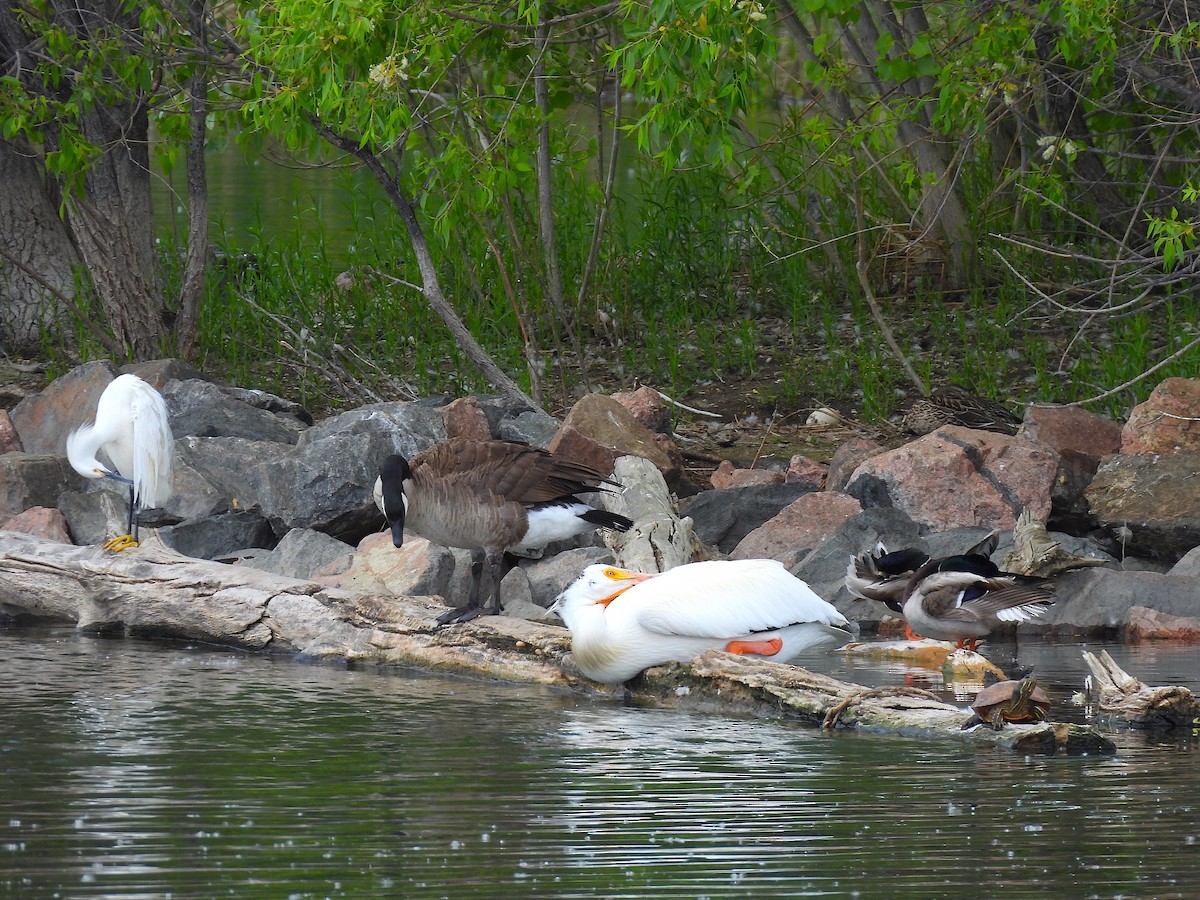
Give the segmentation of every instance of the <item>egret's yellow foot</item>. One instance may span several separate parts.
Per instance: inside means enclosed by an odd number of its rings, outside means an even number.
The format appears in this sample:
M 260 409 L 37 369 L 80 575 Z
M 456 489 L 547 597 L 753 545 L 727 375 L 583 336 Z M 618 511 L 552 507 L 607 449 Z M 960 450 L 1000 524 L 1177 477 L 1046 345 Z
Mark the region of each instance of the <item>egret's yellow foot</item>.
M 779 637 L 764 641 L 748 641 L 738 640 L 730 641 L 725 648 L 727 652 L 740 655 L 751 654 L 766 656 L 772 656 L 778 653 L 783 647 L 783 641 Z
M 131 534 L 125 534 L 111 539 L 102 546 L 107 551 L 118 552 L 133 547 L 139 546 L 139 542 L 135 540 Z

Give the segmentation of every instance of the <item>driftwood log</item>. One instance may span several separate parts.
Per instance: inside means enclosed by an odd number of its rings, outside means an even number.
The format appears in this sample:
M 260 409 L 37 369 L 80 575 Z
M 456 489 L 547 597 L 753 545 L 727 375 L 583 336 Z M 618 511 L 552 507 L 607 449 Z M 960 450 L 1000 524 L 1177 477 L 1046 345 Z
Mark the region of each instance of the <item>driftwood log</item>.
M 678 516 L 669 490 L 661 473 L 654 464 L 645 458 L 628 455 L 616 459 L 613 478 L 622 486 L 621 490 L 599 494 L 600 503 L 610 511 L 624 515 L 634 521 L 635 526 L 626 533 L 608 532 L 606 539 L 619 565 L 637 572 L 661 572 L 692 561 L 697 544 L 693 531 L 691 519 Z
M 1200 705 L 1192 691 L 1181 686 L 1152 687 L 1143 683 L 1123 670 L 1105 650 L 1097 655 L 1085 650 L 1082 656 L 1092 673 L 1092 681 L 1089 693 L 1096 700 L 1098 716 L 1107 724 L 1146 729 L 1171 728 L 1194 725 L 1200 717 Z
M 627 696 L 637 703 L 783 718 L 829 728 L 845 728 L 1007 747 L 1021 752 L 1111 754 L 1115 744 L 1090 727 L 1052 723 L 960 730 L 970 713 L 912 689 L 866 689 L 791 666 L 711 652 L 688 664 L 654 668 L 622 688 L 603 687 L 583 677 L 569 660 L 569 633 L 563 628 L 504 617 L 484 617 L 462 625 L 438 629 L 433 621 L 445 608 L 434 598 L 368 596 L 245 568 L 183 557 L 152 539 L 137 548 L 112 555 L 96 547 L 73 547 L 11 532 L 0 532 L 0 614 L 36 616 L 75 623 L 80 629 L 177 638 L 313 658 L 419 668 L 428 671 L 555 686 L 590 695 Z

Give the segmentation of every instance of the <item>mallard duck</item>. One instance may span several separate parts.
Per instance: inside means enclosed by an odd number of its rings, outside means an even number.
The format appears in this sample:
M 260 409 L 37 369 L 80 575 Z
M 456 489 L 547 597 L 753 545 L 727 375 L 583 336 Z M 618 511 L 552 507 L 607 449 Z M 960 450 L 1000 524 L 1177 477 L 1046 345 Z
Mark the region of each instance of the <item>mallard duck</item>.
M 119 551 L 139 544 L 139 513 L 166 500 L 171 494 L 174 448 L 167 407 L 161 394 L 149 384 L 134 374 L 122 374 L 108 384 L 99 397 L 94 422 L 80 427 L 70 433 L 66 442 L 68 460 L 75 471 L 87 478 L 109 478 L 129 485 L 129 509 L 128 532 L 107 542 L 104 549 Z M 111 462 L 111 468 L 100 463 L 96 455 L 102 451 Z
M 638 574 L 610 565 L 590 565 L 558 598 L 550 609 L 558 613 L 572 634 L 572 651 L 576 664 L 589 677 L 604 683 L 621 683 L 648 667 L 672 661 L 688 661 L 710 648 L 786 662 L 806 648 L 825 641 L 850 639 L 846 618 L 773 559 L 706 561 L 679 566 L 661 574 Z
M 920 640 L 903 614 L 903 604 L 912 576 L 930 561 L 928 554 L 915 547 L 890 552 L 881 540 L 873 549 L 852 557 L 848 566 L 845 584 L 851 595 L 857 598 L 882 602 L 890 610 L 905 621 L 905 639 Z M 1003 574 L 989 559 L 998 544 L 998 532 L 993 531 L 963 553 L 937 560 L 934 569 L 939 570 L 946 568 L 972 572 L 989 577 Z
M 486 598 L 481 597 L 482 568 L 487 561 L 491 576 L 490 593 L 495 614 L 501 613 L 499 584 L 513 561 L 505 553 L 520 554 L 601 527 L 625 532 L 634 524 L 627 517 L 588 506 L 575 495 L 616 485 L 599 472 L 529 445 L 504 441 L 455 440 L 438 443 L 407 460 L 399 454 L 385 457 L 374 487 L 375 502 L 390 525 L 394 546 L 401 547 L 406 528 L 439 545 L 472 550 L 472 583 L 466 606 L 451 610 L 438 619 L 439 624 L 468 620 L 482 614 Z
M 952 424 L 970 428 L 1015 434 L 1022 421 L 1002 405 L 989 399 L 971 393 L 965 389 L 955 385 L 942 385 L 934 388 L 928 397 L 915 400 L 904 417 L 901 426 L 904 431 L 920 435 L 927 434 L 943 426 Z
M 1043 580 L 1005 574 L 988 575 L 973 571 L 978 562 L 965 557 L 931 560 L 910 577 L 903 604 L 903 615 L 914 631 L 932 638 L 957 642 L 959 646 L 974 651 L 979 638 L 987 636 L 997 622 L 1025 622 L 1041 616 L 1053 601 L 1052 593 Z M 986 567 L 994 568 L 989 560 Z

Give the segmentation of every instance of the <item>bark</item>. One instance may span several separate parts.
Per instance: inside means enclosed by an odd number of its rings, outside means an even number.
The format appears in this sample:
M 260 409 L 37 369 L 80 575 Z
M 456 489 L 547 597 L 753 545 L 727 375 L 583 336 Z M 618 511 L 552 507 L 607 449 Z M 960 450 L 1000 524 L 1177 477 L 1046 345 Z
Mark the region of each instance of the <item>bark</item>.
M 1018 752 L 1112 754 L 1114 744 L 1090 727 L 1055 723 L 961 730 L 970 714 L 913 688 L 867 689 L 791 666 L 710 652 L 689 663 L 653 668 L 621 688 L 603 687 L 581 676 L 569 658 L 569 633 L 563 628 L 502 617 L 485 617 L 457 627 L 437 628 L 433 621 L 445 607 L 426 597 L 371 597 L 245 568 L 186 558 L 152 540 L 133 550 L 112 554 L 95 547 L 74 547 L 11 532 L 0 532 L 0 613 L 25 614 L 72 622 L 82 629 L 152 636 L 173 636 L 254 650 L 295 654 L 304 657 L 424 668 L 430 671 L 555 686 L 594 696 L 624 696 L 640 704 L 698 709 L 726 715 L 755 715 L 828 728 L 859 728 L 926 739 L 1001 746 Z
M 1097 701 L 1099 713 L 1108 723 L 1136 728 L 1153 729 L 1192 726 L 1200 714 L 1200 703 L 1191 691 L 1180 686 L 1151 687 L 1129 675 L 1103 650 L 1098 656 L 1085 650 L 1083 656 L 1092 674 L 1091 692 Z
M 28 353 L 37 352 L 42 334 L 57 327 L 64 313 L 64 300 L 74 297 L 73 267 L 79 262 L 59 215 L 54 191 L 45 181 L 32 154 L 9 142 L 0 141 L 0 242 L 0 341 L 7 349 Z

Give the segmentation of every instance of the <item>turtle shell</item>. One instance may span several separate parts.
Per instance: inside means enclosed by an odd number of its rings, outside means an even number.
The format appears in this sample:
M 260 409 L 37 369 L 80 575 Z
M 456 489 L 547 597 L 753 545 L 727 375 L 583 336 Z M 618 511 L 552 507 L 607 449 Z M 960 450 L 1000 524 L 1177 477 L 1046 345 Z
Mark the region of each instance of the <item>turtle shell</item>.
M 976 714 L 986 722 L 990 722 L 992 713 L 997 706 L 1013 699 L 1016 695 L 1022 682 L 1014 680 L 1007 680 L 991 685 L 980 691 L 971 705 Z M 1041 711 L 1044 715 L 1050 705 L 1050 697 L 1036 685 L 1036 680 L 1029 698 L 1030 706 Z M 1036 717 L 1032 711 L 1014 717 L 1010 715 L 1005 718 L 1010 721 L 1017 721 Z

